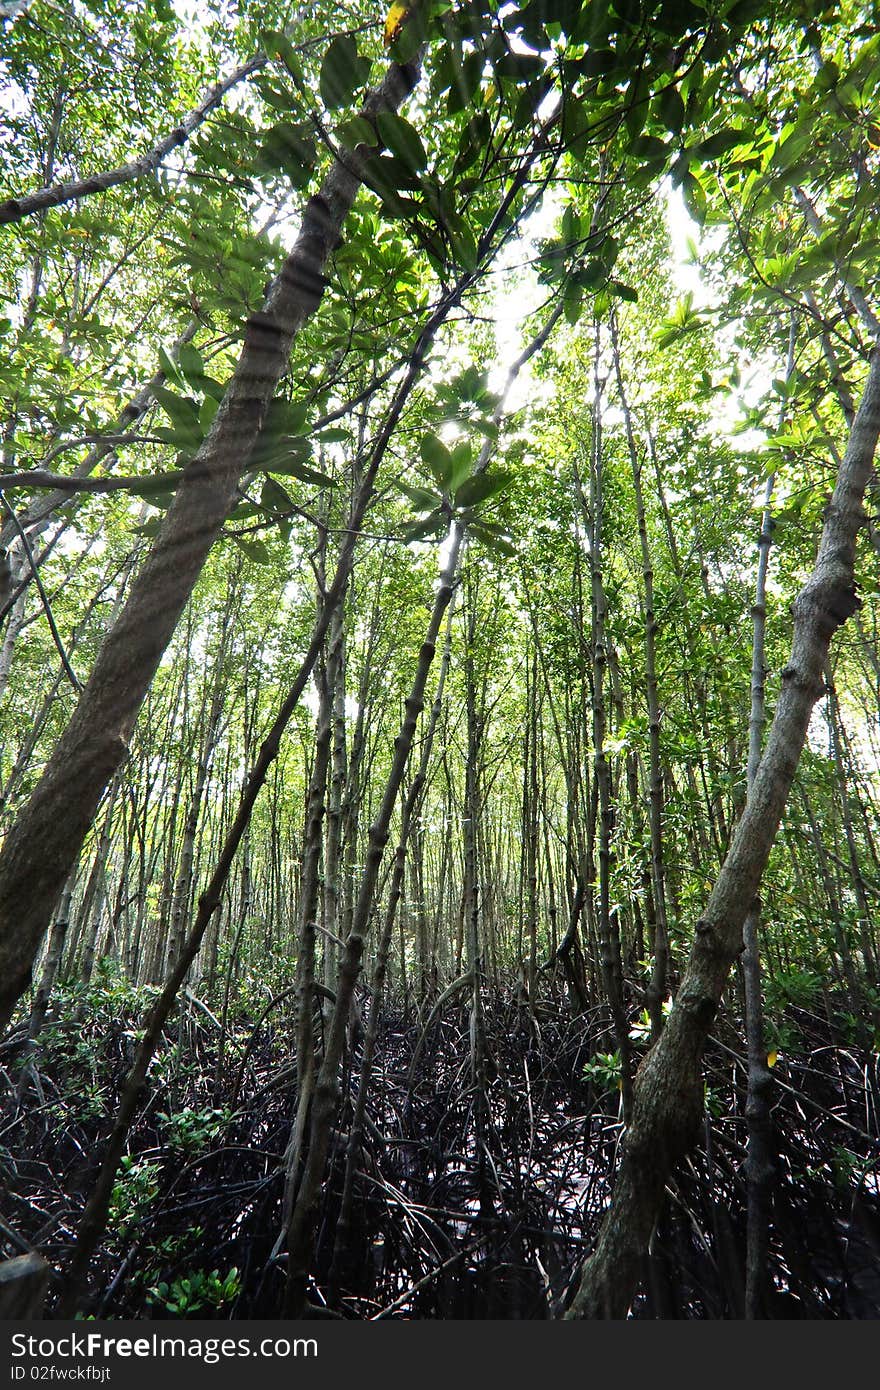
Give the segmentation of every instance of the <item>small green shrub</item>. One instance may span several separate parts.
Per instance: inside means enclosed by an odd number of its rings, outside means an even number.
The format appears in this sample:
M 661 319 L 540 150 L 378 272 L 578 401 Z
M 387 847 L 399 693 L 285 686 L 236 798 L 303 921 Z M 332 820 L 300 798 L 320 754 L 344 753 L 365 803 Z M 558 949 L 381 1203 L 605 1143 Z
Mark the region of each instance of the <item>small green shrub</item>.
M 170 1283 L 162 1281 L 149 1289 L 148 1301 L 152 1306 L 159 1305 L 174 1316 L 186 1316 L 208 1308 L 217 1309 L 233 1301 L 241 1290 L 239 1270 L 233 1266 L 223 1278 L 217 1269 L 210 1271 L 196 1270 Z

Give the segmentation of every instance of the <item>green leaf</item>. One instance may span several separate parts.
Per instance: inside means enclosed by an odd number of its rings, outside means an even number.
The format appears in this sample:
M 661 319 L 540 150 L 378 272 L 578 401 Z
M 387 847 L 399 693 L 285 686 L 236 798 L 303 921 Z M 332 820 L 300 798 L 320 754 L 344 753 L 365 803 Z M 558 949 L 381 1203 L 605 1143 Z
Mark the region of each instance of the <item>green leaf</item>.
M 708 209 L 706 195 L 700 183 L 689 170 L 684 175 L 681 182 L 683 197 L 688 211 L 695 221 L 701 226 L 705 224 Z
M 431 536 L 437 536 L 447 529 L 448 523 L 445 513 L 439 510 L 432 513 L 427 517 L 410 524 L 404 529 L 403 538 L 407 543 L 425 539 Z
M 196 438 L 201 438 L 198 423 L 198 407 L 195 401 L 188 397 L 180 396 L 162 386 L 154 386 L 151 392 L 171 420 L 176 430 L 183 434 L 191 435 Z
M 160 346 L 158 354 L 160 366 L 167 379 L 176 383 L 184 390 L 185 383 L 177 363 L 169 355 L 164 347 Z
M 661 118 L 669 131 L 675 135 L 680 135 L 683 129 L 685 121 L 685 106 L 677 87 L 671 86 L 659 97 L 659 110 Z
M 154 426 L 150 433 L 160 440 L 179 449 L 192 450 L 196 448 L 199 441 L 192 435 L 173 428 L 161 426 Z
M 454 173 L 457 177 L 473 165 L 489 146 L 491 142 L 491 122 L 484 112 L 470 117 L 461 132 L 454 167 Z
M 607 77 L 621 69 L 622 58 L 610 48 L 592 47 L 584 58 L 579 62 L 579 68 L 582 75 L 588 78 Z
M 328 428 L 315 433 L 314 439 L 327 444 L 349 442 L 353 439 L 351 430 L 344 428 Z
M 261 507 L 268 512 L 285 514 L 291 512 L 294 508 L 293 502 L 286 490 L 272 477 L 266 475 L 261 492 L 260 501 Z
M 428 467 L 438 486 L 444 491 L 448 490 L 453 476 L 454 466 L 452 455 L 444 443 L 434 434 L 427 433 L 422 436 L 420 447 L 420 452 L 423 460 Z
M 205 367 L 204 360 L 200 352 L 190 343 L 185 343 L 179 348 L 178 361 L 180 369 L 187 381 L 192 385 L 197 387 L 205 375 Z
M 568 323 L 572 326 L 576 325 L 581 315 L 584 291 L 583 287 L 575 278 L 571 278 L 567 281 L 563 294 L 563 304 L 565 317 Z
M 396 485 L 398 490 L 408 497 L 421 512 L 431 512 L 442 504 L 442 498 L 435 493 L 426 489 L 411 486 L 399 481 Z
M 472 52 L 463 58 L 460 51 L 449 46 L 441 55 L 437 68 L 437 88 L 439 92 L 448 91 L 447 110 L 450 115 L 463 111 L 470 105 L 479 86 L 485 61 L 484 54 L 480 52 Z
M 293 47 L 287 38 L 277 30 L 268 30 L 264 37 L 266 51 L 272 56 L 280 59 L 296 83 L 298 87 L 304 86 L 304 79 L 298 57 Z
M 264 542 L 257 538 L 247 539 L 233 536 L 234 541 L 247 558 L 253 562 L 263 565 L 272 564 L 272 555 Z M 186 1280 L 181 1282 L 185 1284 Z
M 455 444 L 451 452 L 452 469 L 449 484 L 449 491 L 455 493 L 470 476 L 473 469 L 473 453 L 470 443 L 466 438 Z
M 418 180 L 403 162 L 395 156 L 381 155 L 372 157 L 364 166 L 364 183 L 378 195 L 391 215 L 405 217 L 421 211 L 414 199 L 402 197 L 399 191 L 401 187 L 408 188 L 419 188 Z
M 729 128 L 718 132 L 701 141 L 688 150 L 688 154 L 705 162 L 716 158 L 741 144 L 750 142 L 750 138 L 747 132 L 739 129 Z
M 430 16 L 430 5 L 418 7 L 414 5 L 410 9 L 405 23 L 401 27 L 399 33 L 389 47 L 389 54 L 395 62 L 402 64 L 411 62 L 427 35 Z
M 300 435 L 308 432 L 307 422 L 309 411 L 308 403 L 303 402 L 282 402 L 283 414 L 281 418 L 284 432 L 289 435 Z M 277 401 L 272 403 L 278 405 Z
M 753 20 L 763 16 L 766 12 L 766 5 L 760 0 L 739 0 L 727 10 L 725 17 L 727 24 L 739 26 L 746 24 Z
M 627 302 L 634 303 L 638 301 L 638 293 L 636 289 L 618 280 L 609 280 L 606 286 L 608 293 Z
M 515 558 L 518 552 L 509 538 L 494 528 L 490 528 L 486 523 L 474 522 L 470 528 L 471 532 L 488 548 L 494 552 L 508 558 Z
M 815 134 L 813 121 L 803 120 L 792 126 L 786 127 L 772 154 L 771 166 L 778 169 L 788 169 L 807 152 Z
M 486 418 L 476 418 L 471 423 L 473 427 L 486 438 L 497 441 L 499 434 L 499 427 L 494 420 Z
M 537 55 L 515 53 L 508 51 L 495 61 L 494 70 L 496 77 L 505 80 L 512 80 L 518 83 L 526 82 L 542 73 L 545 65 L 544 59 Z
M 154 538 L 159 532 L 163 523 L 163 517 L 152 517 L 142 523 L 131 527 L 132 533 L 149 538 Z
M 608 272 L 607 266 L 602 259 L 592 258 L 572 274 L 571 280 L 582 288 L 593 290 L 597 289 L 605 282 Z
M 353 149 L 360 143 L 374 148 L 378 142 L 377 131 L 371 122 L 362 116 L 356 116 L 344 122 L 337 128 L 336 137 L 346 148 Z
M 256 156 L 257 169 L 270 171 L 281 170 L 295 188 L 304 188 L 308 182 L 317 160 L 317 150 L 310 126 L 283 121 L 269 129 L 264 135 Z
M 290 476 L 307 483 L 323 487 L 334 487 L 334 480 L 326 474 L 303 463 L 293 455 L 285 459 L 276 454 L 271 463 L 271 472 L 286 476 Z
M 277 85 L 264 74 L 255 78 L 254 85 L 262 98 L 272 109 L 286 115 L 297 107 L 297 94 L 285 85 Z
M 376 119 L 378 134 L 389 150 L 400 158 L 412 171 L 417 172 L 425 168 L 428 163 L 428 156 L 418 132 L 405 118 L 394 112 L 385 111 L 379 113 Z
M 219 409 L 219 401 L 212 395 L 206 395 L 203 399 L 200 407 L 198 421 L 200 430 L 206 435 Z
M 502 492 L 510 483 L 512 475 L 508 470 L 492 474 L 484 473 L 468 479 L 454 492 L 454 503 L 457 508 L 470 508 Z
M 565 147 L 576 160 L 583 161 L 590 147 L 589 124 L 582 102 L 570 91 L 565 98 L 562 113 L 562 136 Z
M 454 257 L 463 270 L 467 272 L 475 270 L 478 262 L 478 248 L 476 239 L 473 232 L 468 224 L 463 218 L 456 216 L 452 217 L 447 214 L 446 222 L 451 247 Z
M 355 40 L 347 35 L 337 35 L 330 43 L 323 60 L 319 77 L 319 90 L 322 101 L 327 109 L 337 109 L 348 104 L 357 88 L 363 84 L 365 77 L 363 62 L 358 56 Z
M 652 162 L 657 161 L 664 161 L 668 153 L 669 148 L 665 141 L 656 136 L 648 135 L 640 135 L 632 140 L 630 146 L 630 152 L 634 157 Z

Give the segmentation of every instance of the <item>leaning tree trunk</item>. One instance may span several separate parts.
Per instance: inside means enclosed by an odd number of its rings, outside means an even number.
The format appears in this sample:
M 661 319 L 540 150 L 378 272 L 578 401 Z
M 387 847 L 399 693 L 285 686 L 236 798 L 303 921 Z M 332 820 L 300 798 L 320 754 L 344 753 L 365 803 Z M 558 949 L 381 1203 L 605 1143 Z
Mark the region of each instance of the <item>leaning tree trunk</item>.
M 621 1157 L 612 1204 L 605 1218 L 595 1250 L 585 1263 L 567 1318 L 625 1318 L 637 1290 L 642 1259 L 658 1216 L 665 1186 L 674 1167 L 696 1138 L 703 1105 L 701 1057 L 732 964 L 743 949 L 743 924 L 757 892 L 794 779 L 815 701 L 824 693 L 823 671 L 832 636 L 859 606 L 854 576 L 857 534 L 864 520 L 863 498 L 871 473 L 880 427 L 880 349 L 875 349 L 865 390 L 853 424 L 826 515 L 814 570 L 794 603 L 793 652 L 782 674 L 780 694 L 765 751 L 702 919 L 698 920 L 687 969 L 664 1031 L 643 1062 L 636 1079 L 632 1123 L 621 1141 Z
M 323 271 L 361 184 L 362 164 L 354 157 L 336 158 L 320 189 L 306 204 L 299 234 L 259 312 L 248 317 L 241 356 L 211 430 L 184 474 L 151 552 L 134 581 L 125 607 L 107 634 L 78 705 L 30 799 L 9 832 L 0 857 L 0 1031 L 7 1025 L 15 1004 L 30 984 L 33 961 L 53 909 L 94 817 L 104 787 L 126 757 L 132 729 L 165 648 L 235 499 L 238 479 L 260 433 L 268 406 L 286 369 L 294 338 L 319 306 L 327 280 Z M 367 115 L 398 107 L 415 83 L 418 65 L 391 64 L 382 84 L 368 98 L 364 109 Z

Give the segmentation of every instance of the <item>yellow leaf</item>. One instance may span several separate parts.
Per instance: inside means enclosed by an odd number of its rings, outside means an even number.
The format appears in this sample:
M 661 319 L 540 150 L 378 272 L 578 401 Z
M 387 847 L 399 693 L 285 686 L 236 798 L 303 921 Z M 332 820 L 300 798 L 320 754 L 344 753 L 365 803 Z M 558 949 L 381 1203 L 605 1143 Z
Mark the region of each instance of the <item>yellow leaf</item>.
M 775 1049 L 767 1054 L 767 1064 L 768 1068 L 772 1068 L 776 1065 L 778 1058 L 778 1052 Z
M 385 21 L 384 36 L 384 47 L 389 47 L 398 37 L 410 14 L 410 5 L 399 0 L 393 0 Z

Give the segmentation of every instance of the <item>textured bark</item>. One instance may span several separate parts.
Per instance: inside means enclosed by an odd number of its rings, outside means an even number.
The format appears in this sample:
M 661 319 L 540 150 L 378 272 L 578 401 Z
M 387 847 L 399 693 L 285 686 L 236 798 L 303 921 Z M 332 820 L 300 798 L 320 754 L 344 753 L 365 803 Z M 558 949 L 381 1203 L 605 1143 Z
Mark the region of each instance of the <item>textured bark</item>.
M 826 514 L 815 566 L 794 604 L 794 628 L 791 658 L 782 673 L 781 689 L 766 748 L 703 917 L 697 922 L 693 947 L 677 998 L 661 1037 L 648 1054 L 637 1075 L 632 1124 L 624 1136 L 614 1196 L 593 1254 L 586 1262 L 567 1318 L 625 1318 L 638 1287 L 642 1258 L 654 1229 L 667 1179 L 696 1136 L 702 1110 L 701 1054 L 732 964 L 742 950 L 744 921 L 757 893 L 797 769 L 813 706 L 824 690 L 823 673 L 831 638 L 858 606 L 854 576 L 857 534 L 864 520 L 863 497 L 871 473 L 880 427 L 880 352 L 872 355 L 870 372 Z
M 76 875 L 75 869 L 65 887 L 49 936 L 38 984 L 35 991 L 27 1028 L 24 1057 L 16 1088 L 16 1103 L 20 1105 L 30 1083 L 36 1076 L 36 1065 L 38 1053 L 37 1042 L 44 1025 L 52 992 L 60 967 L 70 916 L 71 904 Z
M 361 184 L 362 167 L 353 156 L 345 163 L 337 158 L 318 193 L 307 202 L 298 237 L 260 311 L 248 318 L 240 360 L 209 434 L 186 470 L 150 554 L 134 581 L 126 605 L 105 638 L 79 703 L 30 799 L 12 827 L 0 855 L 0 1030 L 7 1024 L 15 1003 L 30 983 L 33 960 L 50 915 L 96 811 L 103 788 L 125 758 L 134 723 L 164 651 L 234 501 L 238 477 L 255 444 L 299 329 L 318 308 L 326 283 L 324 268 Z M 365 105 L 366 112 L 396 108 L 415 84 L 418 67 L 393 65 Z

